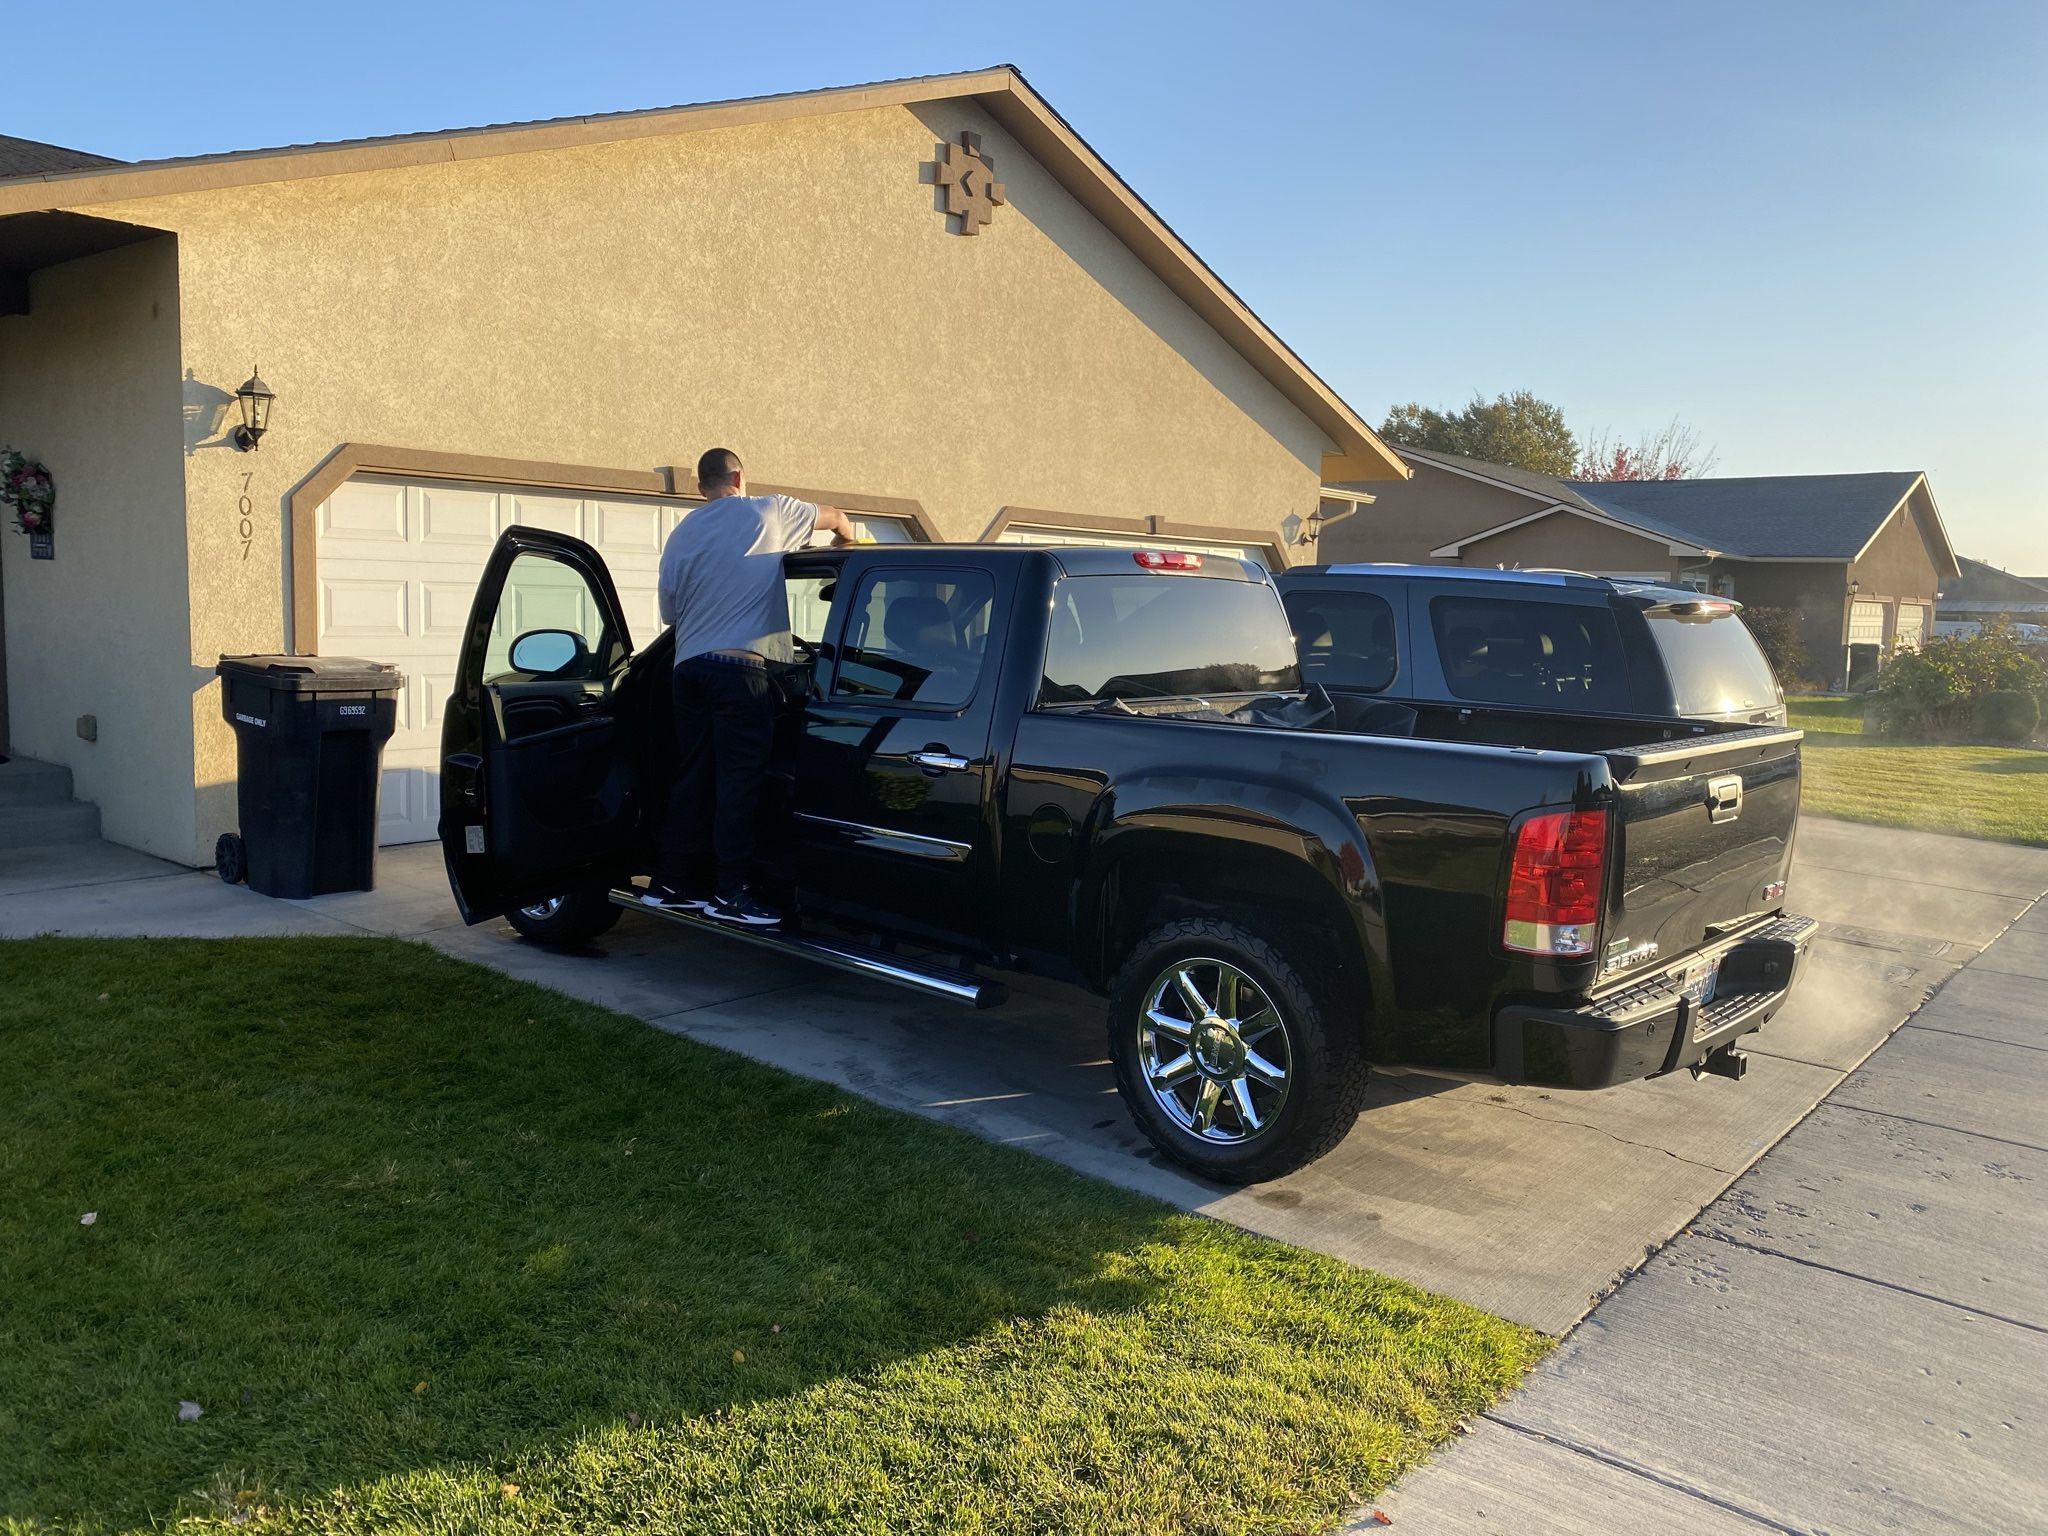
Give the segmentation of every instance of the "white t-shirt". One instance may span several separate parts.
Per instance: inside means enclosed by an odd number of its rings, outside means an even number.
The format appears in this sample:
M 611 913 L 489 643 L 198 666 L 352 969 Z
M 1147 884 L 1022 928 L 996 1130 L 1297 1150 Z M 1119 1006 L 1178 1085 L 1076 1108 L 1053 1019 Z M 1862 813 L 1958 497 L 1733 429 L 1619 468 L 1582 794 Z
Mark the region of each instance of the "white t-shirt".
M 720 650 L 750 651 L 779 662 L 793 659 L 783 567 L 783 554 L 806 546 L 816 526 L 818 506 L 784 495 L 752 497 L 726 496 L 709 502 L 686 515 L 666 541 L 659 568 L 659 609 L 661 618 L 674 626 L 676 662 Z

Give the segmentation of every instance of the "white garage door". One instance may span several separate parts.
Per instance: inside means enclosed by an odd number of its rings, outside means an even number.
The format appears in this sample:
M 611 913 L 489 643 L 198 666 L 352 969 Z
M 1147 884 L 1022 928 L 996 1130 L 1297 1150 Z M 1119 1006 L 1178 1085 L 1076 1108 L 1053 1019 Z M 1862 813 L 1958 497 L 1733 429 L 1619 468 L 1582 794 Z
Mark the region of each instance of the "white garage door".
M 485 562 L 500 532 L 517 524 L 580 537 L 601 551 L 616 583 L 635 644 L 643 644 L 660 633 L 655 581 L 663 542 L 689 504 L 620 497 L 581 498 L 561 493 L 441 482 L 412 483 L 363 477 L 345 483 L 317 512 L 318 652 L 364 657 L 397 665 L 407 678 L 398 701 L 396 732 L 385 750 L 379 841 L 385 845 L 430 840 L 437 834 L 440 718 L 452 686 L 461 636 Z
M 659 556 L 667 536 L 695 502 L 626 497 L 578 497 L 567 493 L 442 481 L 414 482 L 363 476 L 346 482 L 317 512 L 318 653 L 356 656 L 396 664 L 407 678 L 398 701 L 396 730 L 384 754 L 379 841 L 385 845 L 433 840 L 437 834 L 442 710 L 453 684 L 460 640 L 486 560 L 500 533 L 519 524 L 582 538 L 601 552 L 616 584 L 634 644 L 644 645 L 661 633 L 657 596 Z M 910 538 L 909 524 L 892 517 L 856 517 L 855 528 L 878 543 Z M 508 648 L 513 635 L 496 636 L 496 645 Z M 567 590 L 580 600 L 582 585 L 574 581 Z

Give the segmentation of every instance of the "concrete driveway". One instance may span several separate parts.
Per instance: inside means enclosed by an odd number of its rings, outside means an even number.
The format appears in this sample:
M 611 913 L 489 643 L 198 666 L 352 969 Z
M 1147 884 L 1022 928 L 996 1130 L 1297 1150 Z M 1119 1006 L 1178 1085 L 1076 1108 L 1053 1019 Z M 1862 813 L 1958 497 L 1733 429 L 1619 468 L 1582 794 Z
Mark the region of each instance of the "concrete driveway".
M 440 949 L 978 1133 L 1198 1211 L 1412 1280 L 1556 1334 L 1567 1330 L 1619 1279 L 1709 1204 L 1887 1037 L 1943 981 L 1982 950 L 2048 885 L 2048 851 L 1809 819 L 1801 827 L 1791 904 L 1824 922 L 1798 996 L 1756 1041 L 1744 1082 L 1677 1077 L 1586 1096 L 1461 1082 L 1415 1073 L 1378 1076 L 1365 1114 L 1340 1148 L 1302 1173 L 1252 1189 L 1221 1190 L 1158 1162 L 1121 1109 L 1104 1055 L 1101 1003 L 1065 988 L 1032 987 L 1003 1009 L 976 1014 L 680 930 L 634 913 L 590 951 L 570 955 L 525 944 L 500 922 L 469 930 L 457 924 L 434 846 L 386 851 L 378 891 L 283 903 L 106 846 L 14 862 L 0 876 L 0 934 L 382 934 L 423 939 Z

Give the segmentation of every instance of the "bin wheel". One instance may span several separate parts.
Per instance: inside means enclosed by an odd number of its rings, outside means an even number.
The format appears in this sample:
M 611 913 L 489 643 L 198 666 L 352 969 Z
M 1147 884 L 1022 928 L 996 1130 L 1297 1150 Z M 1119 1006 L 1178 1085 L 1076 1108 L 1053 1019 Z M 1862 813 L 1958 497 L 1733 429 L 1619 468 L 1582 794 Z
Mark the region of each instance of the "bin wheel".
M 217 838 L 214 856 L 215 869 L 221 879 L 231 885 L 243 883 L 247 873 L 247 853 L 244 841 L 237 833 L 226 833 Z

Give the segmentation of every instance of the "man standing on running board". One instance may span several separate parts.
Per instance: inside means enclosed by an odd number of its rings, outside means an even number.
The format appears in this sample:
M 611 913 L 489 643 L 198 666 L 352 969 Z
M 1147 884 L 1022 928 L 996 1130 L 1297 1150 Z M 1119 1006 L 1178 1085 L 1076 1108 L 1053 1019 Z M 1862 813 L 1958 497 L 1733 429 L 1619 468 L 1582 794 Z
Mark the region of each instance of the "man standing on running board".
M 717 921 L 771 928 L 782 919 L 749 889 L 761 787 L 769 765 L 777 704 L 768 664 L 794 660 L 783 568 L 783 555 L 806 546 L 817 529 L 830 532 L 841 545 L 857 542 L 846 514 L 784 495 L 748 496 L 743 465 L 735 452 L 711 449 L 697 461 L 698 485 L 706 503 L 687 515 L 668 537 L 659 567 L 659 607 L 662 620 L 674 625 L 673 717 L 680 768 L 662 827 L 657 875 L 641 899 L 644 904 L 669 910 L 700 911 Z

